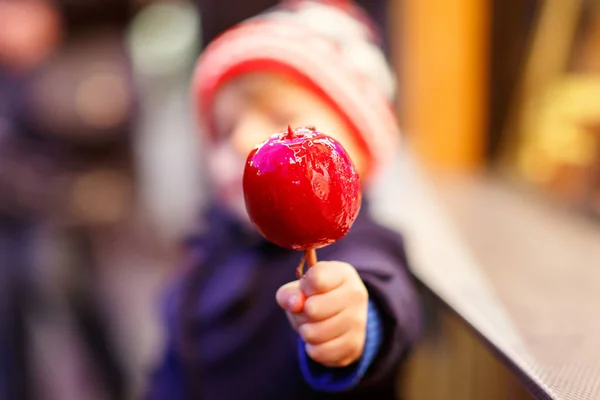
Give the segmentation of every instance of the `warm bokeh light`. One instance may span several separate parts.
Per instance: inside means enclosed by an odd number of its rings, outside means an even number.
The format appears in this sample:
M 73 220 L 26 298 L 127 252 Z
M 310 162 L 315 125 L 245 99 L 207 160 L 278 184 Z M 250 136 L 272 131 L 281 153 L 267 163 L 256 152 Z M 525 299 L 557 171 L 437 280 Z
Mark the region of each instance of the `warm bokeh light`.
M 75 95 L 75 106 L 78 116 L 82 119 L 85 124 L 97 129 L 109 128 L 123 123 L 130 110 L 131 104 L 130 94 L 126 87 L 126 83 L 120 75 L 109 72 L 96 72 L 87 77 L 78 85 Z

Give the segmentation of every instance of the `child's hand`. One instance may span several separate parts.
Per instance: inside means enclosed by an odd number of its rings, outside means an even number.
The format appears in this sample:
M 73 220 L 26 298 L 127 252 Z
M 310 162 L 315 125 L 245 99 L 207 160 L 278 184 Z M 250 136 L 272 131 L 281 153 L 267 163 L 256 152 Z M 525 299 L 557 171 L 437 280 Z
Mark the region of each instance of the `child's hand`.
M 349 264 L 335 261 L 329 262 L 322 261 L 309 268 L 302 279 L 288 283 L 280 288 L 276 295 L 278 304 L 286 311 L 291 324 L 306 343 L 306 351 L 311 359 L 328 367 L 343 367 L 351 364 L 362 356 L 365 341 L 368 304 L 368 292 L 356 270 Z

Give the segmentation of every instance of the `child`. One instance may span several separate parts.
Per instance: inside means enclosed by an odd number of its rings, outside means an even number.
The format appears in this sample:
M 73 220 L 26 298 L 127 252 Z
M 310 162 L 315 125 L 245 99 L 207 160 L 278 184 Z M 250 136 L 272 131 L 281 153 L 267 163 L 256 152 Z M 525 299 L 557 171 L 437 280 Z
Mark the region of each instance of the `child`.
M 369 214 L 369 205 L 365 195 L 359 216 L 347 236 L 317 252 L 320 261 L 300 280 L 295 279 L 295 269 L 303 254 L 274 246 L 261 237 L 249 222 L 244 205 L 241 181 L 246 157 L 253 146 L 288 126 L 312 125 L 339 140 L 351 156 L 359 172 L 365 190 L 392 155 L 399 134 L 391 110 L 394 83 L 381 52 L 374 44 L 374 31 L 364 14 L 349 2 L 291 1 L 264 15 L 251 19 L 219 37 L 200 55 L 193 88 L 202 127 L 208 137 L 210 173 L 215 205 L 209 208 L 201 232 L 189 240 L 189 264 L 171 290 L 165 308 L 168 341 L 166 354 L 152 378 L 148 399 L 283 399 L 332 398 L 380 399 L 393 398 L 396 368 L 419 333 L 420 307 L 407 267 L 402 242 L 398 235 L 376 224 Z M 303 309 L 300 299 L 307 296 Z

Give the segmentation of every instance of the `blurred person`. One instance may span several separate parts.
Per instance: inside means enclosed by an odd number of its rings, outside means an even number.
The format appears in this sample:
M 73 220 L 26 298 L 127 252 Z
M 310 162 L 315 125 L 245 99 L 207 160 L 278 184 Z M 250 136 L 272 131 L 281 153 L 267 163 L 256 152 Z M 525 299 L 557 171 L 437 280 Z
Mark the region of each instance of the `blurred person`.
M 394 155 L 399 133 L 390 104 L 394 95 L 395 82 L 378 45 L 376 28 L 362 10 L 350 2 L 288 1 L 222 34 L 200 55 L 192 86 L 208 156 L 212 203 L 207 209 L 197 231 L 188 241 L 187 261 L 167 292 L 163 310 L 167 340 L 163 358 L 152 375 L 147 399 L 304 399 L 308 398 L 393 399 L 398 369 L 420 333 L 420 304 L 409 270 L 401 236 L 377 224 L 369 213 L 368 188 Z M 310 268 L 303 279 L 295 280 L 295 269 L 302 255 L 266 242 L 250 224 L 244 205 L 242 182 L 245 159 L 252 148 L 271 134 L 289 126 L 311 125 L 339 140 L 350 155 L 362 179 L 365 196 L 359 215 L 347 236 L 318 252 L 322 261 Z M 306 306 L 300 313 L 302 296 L 307 295 Z
M 0 397 L 8 399 L 27 399 L 36 397 L 31 380 L 30 346 L 27 345 L 27 310 L 30 293 L 30 280 L 33 224 L 31 220 L 22 216 L 12 205 L 0 200 Z M 61 38 L 60 16 L 52 5 L 45 0 L 21 1 L 2 0 L 0 6 L 0 89 L 0 175 L 5 175 L 11 172 L 4 161 L 7 143 L 15 132 L 13 127 L 14 99 L 21 90 L 29 74 L 51 54 L 59 43 Z M 0 197 L 7 197 L 7 188 L 0 183 Z
M 102 285 L 102 242 L 117 240 L 116 228 L 133 215 L 135 176 L 130 145 L 135 96 L 131 80 L 127 56 L 122 43 L 122 32 L 131 14 L 131 4 L 122 1 L 0 0 L 0 155 L 0 256 L 2 260 L 2 298 L 0 302 L 0 398 L 14 399 L 43 398 L 77 399 L 124 398 L 129 389 L 124 363 L 130 352 L 118 353 L 113 314 Z M 131 237 L 119 236 L 133 248 Z

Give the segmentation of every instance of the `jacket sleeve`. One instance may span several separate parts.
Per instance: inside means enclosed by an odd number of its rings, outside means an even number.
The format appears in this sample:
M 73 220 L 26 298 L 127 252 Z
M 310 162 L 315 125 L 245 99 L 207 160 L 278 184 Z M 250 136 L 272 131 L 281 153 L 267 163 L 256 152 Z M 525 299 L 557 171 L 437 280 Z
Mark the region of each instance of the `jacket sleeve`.
M 370 386 L 389 378 L 417 339 L 421 330 L 422 321 L 420 301 L 418 296 L 414 279 L 409 271 L 402 238 L 395 233 L 380 227 L 372 227 L 361 232 L 359 229 L 338 242 L 332 252 L 326 255 L 329 260 L 348 262 L 356 268 L 368 290 L 370 299 L 374 304 L 381 319 L 383 335 L 379 350 L 359 386 Z
M 361 358 L 356 362 L 346 367 L 340 368 L 328 368 L 310 359 L 305 350 L 305 342 L 299 336 L 299 346 L 298 350 L 301 370 L 304 378 L 308 385 L 315 390 L 327 392 L 341 392 L 349 390 L 355 387 L 363 377 L 378 353 L 383 335 L 382 328 L 381 317 L 372 300 L 370 300 L 368 306 L 366 336 L 364 350 Z

